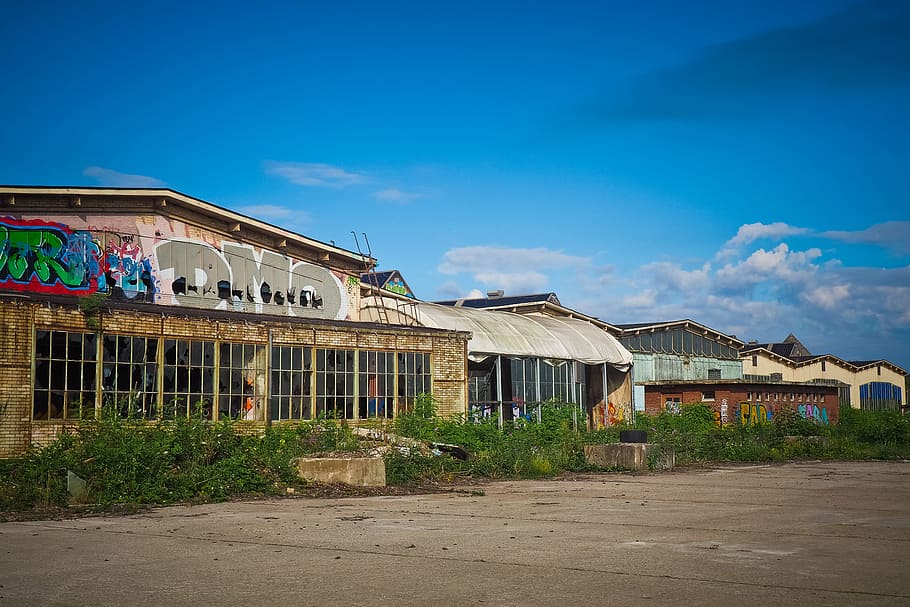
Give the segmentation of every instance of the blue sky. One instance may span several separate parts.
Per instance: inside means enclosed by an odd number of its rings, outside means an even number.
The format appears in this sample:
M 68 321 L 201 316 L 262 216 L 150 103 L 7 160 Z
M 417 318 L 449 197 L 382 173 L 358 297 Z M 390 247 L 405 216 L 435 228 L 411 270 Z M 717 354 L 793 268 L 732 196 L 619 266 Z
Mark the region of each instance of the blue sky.
M 0 7 L 0 72 L 4 86 L 0 101 L 0 184 L 163 186 L 353 249 L 352 231 L 367 233 L 381 269 L 399 269 L 419 298 L 433 301 L 501 289 L 510 294 L 556 291 L 564 304 L 616 324 L 689 318 L 746 340 L 777 341 L 794 332 L 813 353 L 831 353 L 849 360 L 886 358 L 910 371 L 910 3 L 901 1 L 793 0 L 590 2 L 459 2 L 449 2 L 72 3 L 17 2 Z

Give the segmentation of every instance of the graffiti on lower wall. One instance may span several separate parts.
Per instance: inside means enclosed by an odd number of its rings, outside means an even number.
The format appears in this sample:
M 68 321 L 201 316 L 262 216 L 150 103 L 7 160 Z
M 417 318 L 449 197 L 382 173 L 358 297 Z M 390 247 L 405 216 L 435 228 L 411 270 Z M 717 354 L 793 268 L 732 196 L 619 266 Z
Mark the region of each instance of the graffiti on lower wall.
M 342 320 L 348 316 L 348 294 L 340 279 L 325 267 L 293 259 L 283 254 L 241 243 L 223 241 L 220 248 L 199 240 L 157 234 L 154 238 L 103 230 L 74 230 L 63 224 L 38 219 L 30 220 L 0 218 L 0 288 L 28 292 L 79 295 L 105 293 L 114 298 L 204 308 Z
M 826 408 L 811 404 L 804 405 L 799 405 L 798 410 L 800 416 L 806 419 L 813 420 L 823 424 L 828 424 L 829 422 L 828 413 Z
M 756 425 L 761 423 L 770 422 L 772 419 L 773 412 L 768 409 L 764 404 L 756 403 L 742 402 L 740 405 L 740 420 L 743 425 Z

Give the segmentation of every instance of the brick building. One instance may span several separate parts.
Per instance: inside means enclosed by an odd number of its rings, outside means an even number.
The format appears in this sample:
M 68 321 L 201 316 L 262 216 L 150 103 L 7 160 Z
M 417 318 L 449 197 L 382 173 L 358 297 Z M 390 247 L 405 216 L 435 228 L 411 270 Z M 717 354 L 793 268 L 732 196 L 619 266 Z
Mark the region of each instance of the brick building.
M 327 416 L 357 423 L 392 417 L 411 406 L 419 393 L 433 392 L 443 415 L 466 412 L 466 332 L 362 322 L 360 314 L 360 276 L 376 261 L 167 189 L 0 187 L 0 319 L 6 339 L 0 350 L 0 457 L 22 453 L 30 444 L 51 439 L 66 425 L 97 416 L 105 406 L 119 414 L 152 420 L 190 414 L 194 409 L 210 419 L 231 418 L 259 425 Z
M 779 411 L 786 410 L 794 411 L 803 417 L 825 424 L 837 422 L 839 417 L 839 403 L 838 392 L 841 385 L 837 383 L 816 384 L 799 382 L 768 382 L 729 379 L 725 380 L 697 380 L 642 382 L 645 394 L 645 412 L 654 415 L 664 412 L 676 413 L 685 404 L 702 403 L 713 409 L 717 423 L 740 423 L 748 425 L 771 420 Z

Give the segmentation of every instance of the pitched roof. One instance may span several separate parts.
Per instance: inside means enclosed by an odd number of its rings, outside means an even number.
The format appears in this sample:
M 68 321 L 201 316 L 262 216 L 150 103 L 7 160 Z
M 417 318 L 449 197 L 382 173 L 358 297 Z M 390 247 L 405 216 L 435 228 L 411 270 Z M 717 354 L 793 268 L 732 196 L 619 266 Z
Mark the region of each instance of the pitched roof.
M 508 296 L 448 300 L 432 302 L 439 305 L 450 306 L 480 308 L 494 308 L 533 303 L 550 303 L 561 305 L 558 298 L 554 292 L 545 293 Z

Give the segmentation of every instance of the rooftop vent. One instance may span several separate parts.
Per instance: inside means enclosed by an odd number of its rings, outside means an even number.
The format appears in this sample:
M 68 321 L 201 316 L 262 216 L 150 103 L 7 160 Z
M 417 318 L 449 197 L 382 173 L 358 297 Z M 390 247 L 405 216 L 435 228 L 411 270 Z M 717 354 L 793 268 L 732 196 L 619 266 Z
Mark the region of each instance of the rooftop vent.
M 504 293 L 504 291 L 500 289 L 501 290 L 489 291 L 487 293 L 487 298 L 490 299 L 498 299 L 503 297 Z

